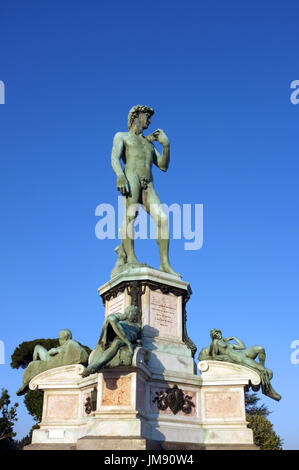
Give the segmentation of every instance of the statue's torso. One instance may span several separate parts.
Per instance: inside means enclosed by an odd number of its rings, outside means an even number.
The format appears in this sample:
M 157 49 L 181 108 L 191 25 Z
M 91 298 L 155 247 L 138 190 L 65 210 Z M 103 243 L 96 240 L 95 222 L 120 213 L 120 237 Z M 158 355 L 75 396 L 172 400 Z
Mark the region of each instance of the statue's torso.
M 129 133 L 124 133 L 124 137 L 125 153 L 124 157 L 125 163 L 125 172 L 128 177 L 131 175 L 138 175 L 140 179 L 145 178 L 151 181 L 152 177 L 152 173 L 151 171 L 153 162 L 154 154 L 154 148 L 153 144 L 149 142 L 146 138 L 140 135 L 136 135 Z
M 244 351 L 242 350 L 235 350 L 234 345 L 224 341 L 223 339 L 217 341 L 218 345 L 219 353 L 223 355 L 228 355 L 233 361 L 238 362 L 240 361 L 242 356 L 243 356 Z

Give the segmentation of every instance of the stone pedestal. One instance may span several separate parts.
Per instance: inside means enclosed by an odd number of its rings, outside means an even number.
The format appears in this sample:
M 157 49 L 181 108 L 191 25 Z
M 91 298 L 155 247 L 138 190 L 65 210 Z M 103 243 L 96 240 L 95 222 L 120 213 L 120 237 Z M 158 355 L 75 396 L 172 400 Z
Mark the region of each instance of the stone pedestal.
M 203 361 L 198 364 L 198 368 L 201 373 L 201 391 L 200 395 L 201 421 L 201 425 L 203 432 L 203 443 L 208 446 L 217 445 L 222 445 L 237 444 L 245 446 L 253 446 L 253 435 L 251 429 L 247 428 L 245 409 L 245 396 L 244 392 L 250 385 L 257 386 L 260 384 L 260 377 L 256 372 L 246 367 L 239 365 L 225 362 L 215 361 Z
M 146 267 L 141 267 L 129 272 L 119 274 L 99 289 L 105 308 L 105 316 L 118 311 L 123 311 L 128 305 L 137 305 L 142 313 L 139 321 L 143 327 L 142 336 L 142 345 L 150 351 L 149 368 L 156 377 L 162 379 L 166 373 L 184 378 L 188 375 L 193 376 L 196 369 L 193 358 L 197 348 L 187 335 L 186 320 L 186 304 L 192 292 L 189 284 L 172 275 Z
M 93 389 L 95 384 L 94 380 L 86 381 L 83 386 L 81 374 L 85 368 L 81 365 L 71 365 L 69 366 L 63 366 L 43 372 L 37 376 L 30 382 L 29 387 L 32 391 L 38 389 L 44 391 L 44 395 L 42 419 L 39 425 L 41 428 L 33 431 L 32 444 L 49 444 L 50 446 L 54 444 L 75 444 L 80 437 L 86 434 L 87 426 L 87 417 L 84 406 L 87 398 Z
M 63 366 L 43 372 L 34 378 L 29 385 L 31 390 L 38 389 L 44 391 L 44 398 L 42 418 L 40 428 L 33 432 L 32 444 L 76 444 L 77 440 L 82 437 L 95 434 L 99 436 L 130 435 L 139 437 L 143 435 L 142 396 L 141 392 L 147 379 L 149 372 L 145 364 L 145 359 L 148 353 L 144 348 L 139 347 L 135 350 L 131 368 L 122 367 L 106 370 L 102 373 L 92 375 L 83 379 L 81 375 L 85 367 L 81 365 Z
M 40 389 L 44 391 L 43 417 L 39 429 L 34 431 L 32 443 L 27 449 L 98 449 L 113 450 L 162 449 L 166 450 L 225 449 L 257 449 L 253 444 L 252 432 L 247 426 L 245 414 L 244 389 L 250 385 L 259 385 L 259 376 L 250 369 L 238 365 L 213 361 L 204 361 L 199 364 L 201 375 L 182 381 L 169 377 L 162 380 L 155 379 L 147 364 L 147 352 L 142 348 L 136 348 L 132 366 L 107 369 L 86 378 L 81 377 L 83 366 L 78 365 L 64 366 L 42 373 L 29 383 L 31 389 Z M 179 400 L 165 401 L 166 394 L 180 391 L 185 403 L 179 405 Z
M 82 378 L 83 365 L 64 366 L 47 371 L 37 376 L 30 383 L 30 388 L 44 390 L 43 414 L 39 429 L 34 431 L 32 443 L 28 448 L 63 448 L 116 450 L 121 449 L 165 449 L 174 450 L 256 448 L 253 444 L 252 432 L 247 426 L 245 415 L 244 388 L 251 384 L 259 385 L 259 376 L 250 369 L 237 365 L 214 361 L 204 361 L 199 364 L 199 376 L 194 362 L 195 346 L 187 335 L 186 322 L 186 304 L 191 294 L 190 285 L 176 277 L 147 267 L 141 267 L 133 271 L 119 274 L 99 289 L 105 308 L 105 315 L 124 311 L 128 305 L 138 305 L 141 313 L 139 321 L 142 325 L 142 346 L 135 349 L 131 366 L 107 367 L 95 374 Z

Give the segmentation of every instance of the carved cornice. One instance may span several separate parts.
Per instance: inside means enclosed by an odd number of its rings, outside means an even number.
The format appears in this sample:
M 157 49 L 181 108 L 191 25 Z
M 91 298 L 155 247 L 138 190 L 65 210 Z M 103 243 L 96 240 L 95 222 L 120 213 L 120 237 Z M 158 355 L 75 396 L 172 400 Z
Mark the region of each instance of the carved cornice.
M 190 290 L 189 292 L 185 289 L 176 287 L 158 282 L 159 281 L 143 280 L 138 281 L 124 281 L 113 287 L 101 295 L 103 303 L 110 300 L 111 298 L 115 298 L 119 293 L 123 293 L 127 289 L 128 295 L 134 295 L 138 292 L 139 296 L 140 290 L 145 288 L 147 286 L 152 290 L 160 290 L 163 294 L 167 294 L 171 293 L 177 296 L 182 296 L 183 303 L 186 303 L 189 299 L 191 294 Z

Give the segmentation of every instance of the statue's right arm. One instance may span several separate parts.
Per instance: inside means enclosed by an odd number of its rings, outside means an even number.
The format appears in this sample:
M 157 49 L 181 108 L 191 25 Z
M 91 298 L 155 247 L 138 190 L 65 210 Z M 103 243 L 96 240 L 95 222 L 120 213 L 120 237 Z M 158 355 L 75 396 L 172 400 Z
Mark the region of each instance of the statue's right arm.
M 117 178 L 117 188 L 121 193 L 121 194 L 125 196 L 129 194 L 129 187 L 128 182 L 122 168 L 120 161 L 123 155 L 125 148 L 123 133 L 119 132 L 114 135 L 112 152 L 111 157 L 111 164 L 113 169 L 116 174 Z

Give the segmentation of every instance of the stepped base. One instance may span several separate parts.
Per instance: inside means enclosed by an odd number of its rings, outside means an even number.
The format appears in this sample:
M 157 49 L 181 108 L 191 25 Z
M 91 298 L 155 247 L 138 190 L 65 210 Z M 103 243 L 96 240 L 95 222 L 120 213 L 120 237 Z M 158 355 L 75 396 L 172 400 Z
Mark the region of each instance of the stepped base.
M 59 450 L 65 451 L 68 450 L 77 450 L 76 445 L 77 444 L 46 444 L 41 443 L 37 444 L 31 444 L 24 447 L 23 450 L 56 450 L 54 451 Z
M 134 450 L 132 451 L 141 450 L 166 450 L 170 451 L 185 450 L 191 451 L 208 450 L 259 450 L 259 448 L 253 444 L 221 444 L 215 445 L 207 444 L 207 445 L 189 442 L 169 442 L 155 441 L 147 439 L 131 437 L 125 438 L 121 436 L 112 438 L 106 437 L 89 436 L 82 438 L 77 441 L 77 450 Z
M 216 445 L 210 444 L 205 445 L 201 444 L 182 442 L 165 442 L 133 437 L 128 437 L 126 438 L 121 436 L 112 438 L 110 437 L 104 437 L 90 436 L 79 439 L 76 444 L 31 444 L 25 447 L 24 450 L 91 450 L 114 451 L 120 450 L 133 451 L 142 451 L 146 450 L 150 451 L 159 450 L 166 450 L 170 451 L 183 450 L 193 451 L 214 450 L 259 450 L 259 448 L 253 444 L 220 444 Z

